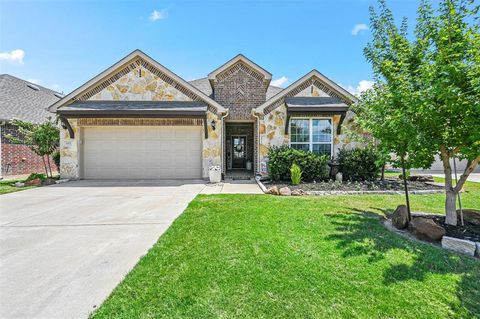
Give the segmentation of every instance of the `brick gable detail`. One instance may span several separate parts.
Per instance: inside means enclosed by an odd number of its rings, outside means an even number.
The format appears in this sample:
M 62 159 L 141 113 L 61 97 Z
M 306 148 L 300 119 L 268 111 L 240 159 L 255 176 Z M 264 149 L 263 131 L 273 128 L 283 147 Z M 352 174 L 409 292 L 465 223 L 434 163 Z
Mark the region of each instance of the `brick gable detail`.
M 213 84 L 214 99 L 219 103 L 229 109 L 229 115 L 226 119 L 237 120 L 248 120 L 252 119 L 251 112 L 252 109 L 262 104 L 266 101 L 266 91 L 268 87 L 268 83 L 263 76 L 243 63 L 239 62 L 227 70 L 217 76 Z

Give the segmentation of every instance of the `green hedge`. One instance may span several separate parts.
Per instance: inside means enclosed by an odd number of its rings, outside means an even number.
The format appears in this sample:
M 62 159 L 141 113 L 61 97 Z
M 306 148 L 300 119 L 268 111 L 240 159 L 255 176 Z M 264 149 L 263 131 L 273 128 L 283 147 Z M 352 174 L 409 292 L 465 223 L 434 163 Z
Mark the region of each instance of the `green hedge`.
M 364 149 L 358 148 L 349 150 L 345 149 L 340 149 L 337 160 L 340 166 L 339 168 L 343 175 L 343 180 L 356 181 L 372 180 L 376 179 L 382 167 L 379 165 L 380 157 L 378 153 L 375 149 L 369 147 Z
M 290 180 L 291 176 L 290 170 L 293 164 L 297 164 L 301 168 L 303 181 L 316 181 L 327 180 L 329 176 L 329 168 L 327 163 L 329 159 L 327 155 L 320 155 L 310 152 L 293 149 L 288 146 L 283 146 L 270 148 L 268 155 L 269 159 L 268 164 L 269 175 L 271 179 L 276 181 L 281 180 L 285 181 Z

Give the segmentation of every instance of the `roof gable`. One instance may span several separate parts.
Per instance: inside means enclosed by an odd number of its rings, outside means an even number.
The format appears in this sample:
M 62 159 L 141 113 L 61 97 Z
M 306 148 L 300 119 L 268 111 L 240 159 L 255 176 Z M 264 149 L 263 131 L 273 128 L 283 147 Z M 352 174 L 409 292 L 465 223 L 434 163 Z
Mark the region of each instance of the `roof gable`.
M 219 78 L 225 77 L 232 73 L 238 71 L 238 69 L 242 69 L 255 77 L 260 81 L 266 81 L 270 82 L 273 75 L 243 55 L 239 54 L 215 70 L 208 74 L 208 79 L 211 81 L 217 80 Z
M 312 70 L 304 76 L 277 94 L 272 97 L 259 107 L 255 108 L 255 112 L 260 113 L 267 114 L 271 111 L 284 103 L 286 98 L 297 96 L 303 91 L 304 91 L 312 85 L 318 88 L 328 96 L 338 98 L 349 106 L 357 100 L 354 96 L 346 90 L 316 70 Z
M 124 58 L 84 84 L 66 96 L 61 100 L 54 104 L 48 109 L 52 112 L 56 112 L 57 109 L 76 101 L 84 101 L 89 99 L 97 94 L 124 76 L 136 69 L 143 68 L 157 76 L 163 81 L 171 86 L 189 98 L 194 101 L 203 101 L 209 105 L 209 110 L 215 113 L 220 112 L 225 112 L 225 108 L 192 85 L 141 51 L 135 50 Z
M 192 101 L 194 97 L 184 90 L 180 90 L 172 85 L 171 82 L 167 82 L 159 76 L 151 72 L 143 66 L 139 66 L 121 77 L 97 93 L 92 96 L 88 95 L 86 100 L 114 100 L 120 101 L 124 100 L 135 101 Z M 84 98 L 78 98 L 79 101 L 85 100 Z

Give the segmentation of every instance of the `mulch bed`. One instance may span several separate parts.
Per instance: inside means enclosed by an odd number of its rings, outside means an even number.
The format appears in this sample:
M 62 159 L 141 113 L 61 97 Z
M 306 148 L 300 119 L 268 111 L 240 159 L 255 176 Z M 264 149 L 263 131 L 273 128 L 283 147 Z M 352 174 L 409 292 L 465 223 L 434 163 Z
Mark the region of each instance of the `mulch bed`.
M 446 236 L 473 241 L 476 242 L 480 242 L 480 226 L 475 225 L 465 222 L 465 226 L 461 226 L 459 222 L 457 226 L 449 225 L 445 223 L 445 216 L 433 216 L 429 217 L 423 216 L 421 217 L 429 218 L 433 219 L 435 222 L 446 230 Z
M 279 189 L 286 186 L 293 190 L 296 189 L 300 189 L 304 191 L 382 191 L 404 191 L 403 181 L 397 178 L 385 178 L 385 180 L 368 181 L 358 182 L 341 182 L 335 181 L 302 183 L 296 186 L 287 183 L 267 181 L 263 182 L 263 183 L 267 188 L 276 185 Z M 441 190 L 444 188 L 439 186 L 417 181 L 410 181 L 407 183 L 409 190 Z

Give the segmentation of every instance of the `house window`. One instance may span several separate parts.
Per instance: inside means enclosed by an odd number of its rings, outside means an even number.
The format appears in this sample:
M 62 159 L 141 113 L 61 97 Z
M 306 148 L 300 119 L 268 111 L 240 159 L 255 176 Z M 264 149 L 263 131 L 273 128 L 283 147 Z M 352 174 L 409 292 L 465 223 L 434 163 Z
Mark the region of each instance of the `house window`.
M 310 118 L 294 118 L 290 120 L 290 146 L 293 148 L 307 151 L 311 151 L 318 154 L 325 154 L 331 156 L 332 154 L 332 143 L 333 139 L 332 128 L 332 119 Z

